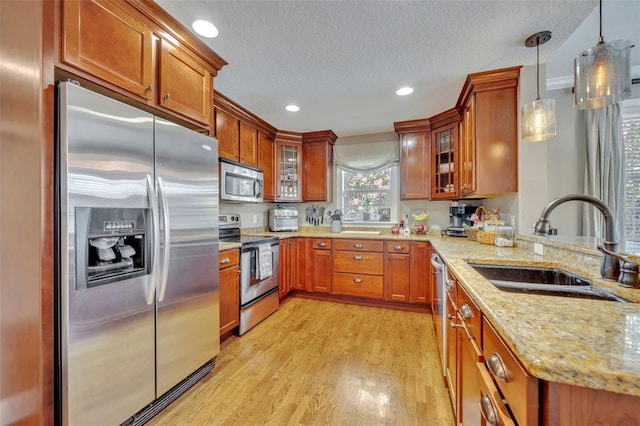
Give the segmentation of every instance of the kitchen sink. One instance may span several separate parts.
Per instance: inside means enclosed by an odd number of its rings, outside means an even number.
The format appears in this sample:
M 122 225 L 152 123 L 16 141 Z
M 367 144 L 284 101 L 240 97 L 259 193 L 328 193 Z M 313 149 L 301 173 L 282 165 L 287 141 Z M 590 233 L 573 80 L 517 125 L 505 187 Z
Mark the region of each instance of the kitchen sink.
M 381 234 L 381 231 L 369 231 L 361 230 L 363 231 L 357 230 L 345 230 L 340 232 L 340 234 L 344 234 L 361 235 L 369 235 L 376 236 Z
M 630 301 L 601 288 L 593 286 L 589 279 L 580 276 L 558 268 L 552 268 L 512 265 L 502 265 L 478 264 L 469 262 L 467 263 L 501 290 L 505 291 L 523 293 L 541 294 L 557 296 L 625 302 Z

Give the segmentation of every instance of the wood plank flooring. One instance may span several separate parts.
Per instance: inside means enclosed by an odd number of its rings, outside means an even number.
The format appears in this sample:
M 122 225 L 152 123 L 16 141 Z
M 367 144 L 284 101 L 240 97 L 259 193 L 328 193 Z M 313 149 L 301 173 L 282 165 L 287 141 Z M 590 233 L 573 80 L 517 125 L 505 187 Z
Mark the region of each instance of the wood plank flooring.
M 431 314 L 427 314 L 295 298 L 290 298 L 281 305 L 278 311 L 241 337 L 234 337 L 224 342 L 214 370 L 205 378 L 147 424 L 152 425 L 448 425 L 454 424 L 450 402 L 441 376 Z

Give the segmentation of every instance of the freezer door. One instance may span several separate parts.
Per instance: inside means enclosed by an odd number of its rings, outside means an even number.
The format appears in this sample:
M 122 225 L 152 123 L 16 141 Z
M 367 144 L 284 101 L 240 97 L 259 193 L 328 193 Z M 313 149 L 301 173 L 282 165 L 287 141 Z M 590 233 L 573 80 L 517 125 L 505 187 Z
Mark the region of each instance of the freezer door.
M 89 208 L 139 209 L 147 214 L 150 208 L 148 185 L 154 182 L 146 176 L 153 176 L 153 117 L 149 114 L 69 83 L 62 83 L 58 90 L 57 197 L 59 212 L 57 230 L 58 240 L 57 325 L 57 364 L 59 368 L 57 384 L 62 398 L 58 410 L 63 424 L 83 425 L 120 424 L 155 398 L 154 375 L 154 303 L 147 304 L 152 291 L 150 273 L 127 279 L 114 280 L 90 287 L 77 278 L 87 269 L 77 267 L 76 260 L 87 261 Z
M 161 220 L 161 257 L 163 261 L 160 284 L 157 293 L 157 396 L 161 395 L 219 353 L 219 306 L 217 257 L 218 253 L 218 207 L 217 142 L 213 139 L 156 117 L 155 121 L 156 133 L 155 139 L 156 173 Z

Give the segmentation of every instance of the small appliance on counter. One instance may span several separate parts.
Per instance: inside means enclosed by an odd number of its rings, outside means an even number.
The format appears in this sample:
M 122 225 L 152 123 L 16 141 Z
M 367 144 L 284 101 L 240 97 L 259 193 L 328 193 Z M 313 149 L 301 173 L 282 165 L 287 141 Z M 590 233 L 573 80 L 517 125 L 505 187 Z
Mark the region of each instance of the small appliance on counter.
M 298 226 L 299 214 L 297 208 L 289 206 L 285 207 L 278 204 L 277 208 L 269 210 L 269 230 L 274 232 L 283 231 L 288 231 L 293 232 L 298 231 Z
M 450 210 L 450 225 L 447 229 L 442 231 L 442 235 L 461 237 L 466 237 L 466 234 L 464 225 L 472 226 L 473 225 L 470 219 L 471 215 L 475 213 L 476 207 L 464 205 L 459 205 L 457 201 L 453 201 Z

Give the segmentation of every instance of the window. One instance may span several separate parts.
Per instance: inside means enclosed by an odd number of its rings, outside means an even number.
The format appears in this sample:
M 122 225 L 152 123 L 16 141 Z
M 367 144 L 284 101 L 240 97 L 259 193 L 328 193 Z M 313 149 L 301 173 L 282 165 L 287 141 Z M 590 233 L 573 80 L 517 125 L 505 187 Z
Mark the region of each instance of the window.
M 626 244 L 626 248 L 635 247 L 640 249 L 640 99 L 633 99 L 622 103 L 622 126 L 625 154 L 625 213 L 625 223 L 624 227 Z
M 340 194 L 339 207 L 343 212 L 343 222 L 359 222 L 366 223 L 370 222 L 387 223 L 396 222 L 397 200 L 398 196 L 397 185 L 397 166 L 391 166 L 372 172 L 352 172 L 338 168 L 338 189 Z

